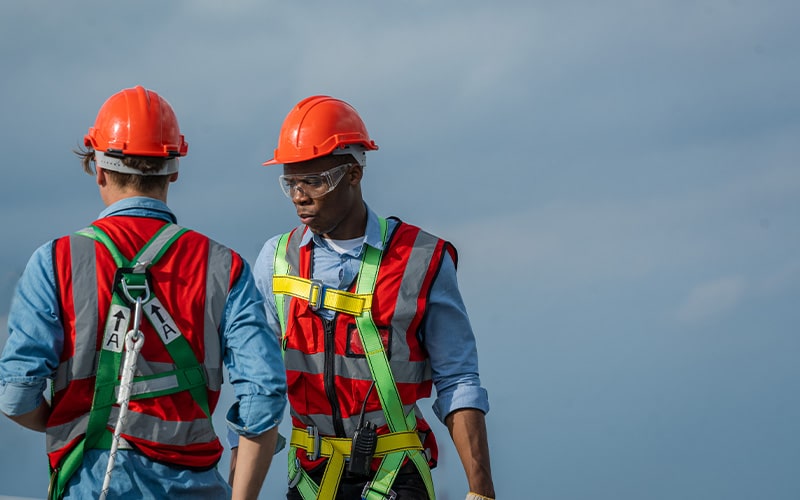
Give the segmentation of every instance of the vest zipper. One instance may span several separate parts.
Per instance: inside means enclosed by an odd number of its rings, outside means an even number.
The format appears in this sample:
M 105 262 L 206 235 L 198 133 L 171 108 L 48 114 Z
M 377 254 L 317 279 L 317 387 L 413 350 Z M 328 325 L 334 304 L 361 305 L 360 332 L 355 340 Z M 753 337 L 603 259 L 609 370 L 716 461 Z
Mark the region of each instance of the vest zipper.
M 336 316 L 333 321 L 322 318 L 324 327 L 324 350 L 325 354 L 324 369 L 324 383 L 325 391 L 331 407 L 331 414 L 333 426 L 337 437 L 347 437 L 345 432 L 341 414 L 341 410 L 336 392 L 335 369 L 335 322 Z

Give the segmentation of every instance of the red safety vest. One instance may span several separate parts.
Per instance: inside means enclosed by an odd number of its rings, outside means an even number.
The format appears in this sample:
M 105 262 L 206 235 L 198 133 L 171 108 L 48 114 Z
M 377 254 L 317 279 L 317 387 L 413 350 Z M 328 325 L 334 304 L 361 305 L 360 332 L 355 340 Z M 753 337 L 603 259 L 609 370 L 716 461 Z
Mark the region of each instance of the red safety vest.
M 86 432 L 94 391 L 98 358 L 104 333 L 116 319 L 108 317 L 114 279 L 117 267 L 110 252 L 101 244 L 84 236 L 70 235 L 56 240 L 53 249 L 57 290 L 64 333 L 64 345 L 53 385 L 52 412 L 47 423 L 47 449 L 51 468 L 55 468 Z M 188 230 L 170 246 L 156 264 L 149 268 L 153 292 L 166 312 L 172 321 L 164 328 L 177 330 L 185 337 L 200 365 L 200 374 L 185 374 L 187 378 L 205 377 L 209 408 L 212 414 L 218 400 L 223 379 L 219 328 L 228 292 L 241 273 L 243 264 L 238 254 L 198 233 Z M 208 417 L 187 390 L 176 391 L 176 377 L 166 374 L 175 370 L 175 365 L 151 322 L 142 321 L 140 329 L 146 338 L 137 361 L 137 375 L 143 377 L 134 390 L 141 398 L 131 400 L 122 437 L 150 459 L 195 468 L 210 468 L 219 461 L 223 449 Z M 107 234 L 125 258 L 131 259 L 166 222 L 159 219 L 115 215 L 92 223 Z M 113 406 L 107 428 L 112 431 L 119 411 Z
M 293 425 L 298 428 L 315 427 L 320 436 L 353 437 L 366 398 L 365 420 L 378 425 L 378 435 L 390 432 L 376 390 L 370 390 L 372 379 L 353 315 L 338 312 L 331 322 L 314 313 L 307 300 L 292 297 L 284 302 L 286 323 L 284 358 Z M 380 264 L 371 306 L 371 312 L 389 358 L 391 370 L 406 414 L 416 407 L 416 402 L 431 395 L 432 383 L 430 361 L 420 338 L 422 321 L 426 312 L 430 290 L 446 250 L 456 259 L 455 249 L 449 243 L 408 224 L 399 222 L 387 243 Z M 312 244 L 300 247 L 303 226 L 290 233 L 285 258 L 289 265 L 289 275 L 311 280 Z M 436 442 L 429 425 L 416 408 L 417 426 L 430 466 L 435 466 L 438 453 Z M 326 459 L 310 460 L 304 449 L 299 449 L 296 456 L 306 471 Z

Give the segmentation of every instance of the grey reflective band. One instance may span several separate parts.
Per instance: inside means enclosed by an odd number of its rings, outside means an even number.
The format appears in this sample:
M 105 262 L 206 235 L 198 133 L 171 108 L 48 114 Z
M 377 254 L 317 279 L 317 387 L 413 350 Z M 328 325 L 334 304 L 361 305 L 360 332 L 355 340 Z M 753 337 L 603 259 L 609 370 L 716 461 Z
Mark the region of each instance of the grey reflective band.
M 211 390 L 219 391 L 223 383 L 222 362 L 222 357 L 220 337 L 218 326 L 222 324 L 225 306 L 227 301 L 230 278 L 233 265 L 233 255 L 230 249 L 212 240 L 209 240 L 208 261 L 206 280 L 206 318 L 204 322 L 204 342 L 205 358 L 203 362 L 205 366 L 208 379 L 208 385 Z
M 96 165 L 106 170 L 114 171 L 119 173 L 128 174 L 148 176 L 168 175 L 178 172 L 178 166 L 179 162 L 178 158 L 164 158 L 164 165 L 162 169 L 145 173 L 139 170 L 125 166 L 120 158 L 107 155 L 99 151 L 94 152 Z
M 125 434 L 134 437 L 150 441 L 156 436 L 159 443 L 170 445 L 182 446 L 188 443 L 205 443 L 213 441 L 217 436 L 209 420 L 204 418 L 187 421 L 166 421 L 151 415 L 135 412 L 130 412 L 128 418 Z M 49 428 L 46 435 L 46 443 L 49 450 L 55 450 L 65 446 L 85 432 L 89 418 L 89 412 L 67 423 Z M 119 411 L 119 407 L 111 407 L 109 422 L 115 422 Z
M 72 275 L 72 300 L 74 309 L 75 321 L 74 327 L 77 332 L 93 332 L 89 339 L 77 339 L 74 345 L 74 352 L 69 365 L 70 372 L 64 377 L 57 377 L 65 385 L 72 379 L 82 379 L 93 377 L 97 359 L 96 340 L 99 322 L 97 288 L 97 272 L 96 267 L 95 244 L 92 239 L 72 234 L 69 239 Z M 86 290 L 94 290 L 95 294 L 87 294 Z M 62 370 L 59 364 L 58 371 Z
M 142 380 L 137 382 L 133 382 L 130 391 L 130 395 L 132 396 L 169 390 L 179 387 L 177 375 L 172 374 L 164 377 L 151 379 Z M 115 398 L 116 400 L 119 392 L 119 386 L 114 387 Z
M 432 376 L 429 359 L 410 361 L 407 355 L 405 358 L 397 355 L 400 349 L 392 352 L 394 363 L 390 362 L 396 383 L 418 384 L 430 381 Z M 314 375 L 323 375 L 325 367 L 325 353 L 321 352 L 313 354 L 304 354 L 297 350 L 290 349 L 285 352 L 284 362 L 295 370 Z M 372 381 L 372 375 L 365 357 L 353 358 L 355 357 L 336 356 L 334 360 L 334 367 L 335 373 L 349 379 L 358 380 Z M 408 345 L 399 341 L 392 345 L 405 345 L 404 352 L 409 353 Z

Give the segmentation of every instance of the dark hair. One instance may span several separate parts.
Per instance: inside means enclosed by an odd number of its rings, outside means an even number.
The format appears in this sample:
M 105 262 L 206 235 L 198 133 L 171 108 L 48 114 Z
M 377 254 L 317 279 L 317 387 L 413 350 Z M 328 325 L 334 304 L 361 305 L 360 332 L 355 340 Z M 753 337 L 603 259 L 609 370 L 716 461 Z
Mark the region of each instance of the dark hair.
M 127 174 L 105 169 L 106 174 L 112 182 L 122 188 L 131 188 L 145 193 L 164 189 L 169 182 L 170 174 L 164 175 L 147 175 Z M 146 173 L 161 170 L 167 158 L 136 156 L 123 156 L 119 158 L 125 166 Z M 93 149 L 81 147 L 73 151 L 80 158 L 84 171 L 90 175 L 94 175 L 96 166 L 95 161 L 95 153 Z

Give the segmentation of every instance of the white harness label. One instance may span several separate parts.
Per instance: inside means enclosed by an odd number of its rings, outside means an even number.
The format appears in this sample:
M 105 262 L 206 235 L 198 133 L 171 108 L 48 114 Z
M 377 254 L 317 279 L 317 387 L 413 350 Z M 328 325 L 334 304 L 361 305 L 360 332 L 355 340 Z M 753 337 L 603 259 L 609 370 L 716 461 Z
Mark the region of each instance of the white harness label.
M 153 299 L 144 306 L 144 310 L 150 321 L 166 346 L 170 343 L 182 335 L 173 319 L 157 298 L 153 296 Z
M 108 315 L 104 332 L 102 349 L 105 350 L 119 353 L 123 350 L 131 312 L 129 308 L 121 305 L 112 304 Z

